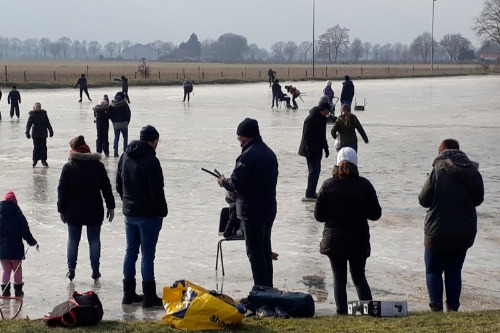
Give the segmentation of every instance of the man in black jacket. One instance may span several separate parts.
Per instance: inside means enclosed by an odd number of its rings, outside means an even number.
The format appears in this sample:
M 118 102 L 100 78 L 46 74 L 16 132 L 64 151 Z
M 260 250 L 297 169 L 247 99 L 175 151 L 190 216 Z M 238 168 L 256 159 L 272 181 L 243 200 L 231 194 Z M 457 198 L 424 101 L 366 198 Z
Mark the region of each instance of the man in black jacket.
M 238 218 L 242 221 L 246 244 L 246 250 L 250 263 L 253 277 L 254 285 L 273 287 L 273 270 L 271 244 L 271 231 L 277 210 L 276 191 L 278 172 L 278 162 L 275 154 L 263 141 L 259 131 L 258 122 L 253 119 L 247 118 L 238 125 L 237 136 L 243 151 L 236 160 L 236 166 L 230 178 L 219 177 L 217 181 L 220 186 L 230 191 L 234 191 L 237 197 L 236 208 Z
M 308 184 L 303 201 L 316 201 L 316 189 L 321 169 L 321 163 L 323 151 L 324 149 L 326 159 L 329 155 L 329 149 L 326 137 L 326 129 L 327 121 L 326 117 L 330 111 L 330 106 L 328 102 L 320 100 L 320 103 L 309 111 L 309 114 L 304 121 L 302 138 L 299 149 L 298 154 L 307 158 L 306 159 L 308 168 Z
M 74 88 L 75 88 L 75 90 L 78 85 L 80 90 L 79 94 L 80 98 L 78 102 L 82 102 L 82 94 L 84 91 L 89 101 L 92 101 L 89 95 L 88 91 L 88 87 L 87 80 L 85 74 L 81 74 L 80 78 L 77 81 Z
M 164 180 L 161 166 L 155 152 L 159 141 L 159 133 L 153 126 L 147 125 L 140 130 L 140 141 L 134 140 L 128 146 L 119 161 L 116 176 L 116 188 L 123 202 L 123 213 L 125 222 L 127 243 L 123 269 L 124 275 L 123 286 L 124 296 L 121 304 L 129 304 L 142 301 L 144 307 L 162 306 L 162 300 L 157 296 L 154 269 L 154 262 L 156 247 L 163 219 L 168 213 L 168 208 L 164 192 Z M 140 249 L 142 254 L 141 263 L 142 286 L 144 294 L 144 298 L 136 294 L 135 267 Z
M 10 104 L 11 105 L 10 110 L 10 118 L 13 118 L 14 114 L 14 112 L 18 119 L 20 115 L 19 103 L 20 105 L 21 103 L 21 97 L 19 92 L 16 88 L 16 85 L 14 85 L 8 95 L 8 104 Z
M 341 105 L 347 104 L 350 106 L 354 97 L 355 91 L 354 85 L 349 76 L 347 74 L 345 77 L 345 81 L 342 83 L 343 85 L 341 93 L 340 102 L 341 100 Z

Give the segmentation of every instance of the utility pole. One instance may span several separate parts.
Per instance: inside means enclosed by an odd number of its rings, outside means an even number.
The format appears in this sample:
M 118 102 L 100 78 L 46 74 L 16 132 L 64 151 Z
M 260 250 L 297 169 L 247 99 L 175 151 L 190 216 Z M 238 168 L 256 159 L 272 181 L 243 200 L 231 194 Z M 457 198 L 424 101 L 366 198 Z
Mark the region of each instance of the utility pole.
M 431 73 L 433 73 L 433 65 L 434 47 L 434 37 L 433 39 L 434 33 L 434 4 L 436 0 L 432 0 L 432 16 L 431 35 Z

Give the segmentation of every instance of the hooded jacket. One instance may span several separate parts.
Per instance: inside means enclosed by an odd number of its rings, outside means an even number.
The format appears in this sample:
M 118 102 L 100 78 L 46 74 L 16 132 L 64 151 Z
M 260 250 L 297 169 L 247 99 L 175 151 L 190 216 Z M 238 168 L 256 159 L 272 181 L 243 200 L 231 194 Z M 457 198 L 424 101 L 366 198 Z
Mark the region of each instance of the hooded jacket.
M 97 105 L 93 108 L 94 114 L 94 118 L 95 116 L 96 121 L 108 123 L 109 121 L 108 113 L 109 107 L 108 105 Z
M 48 133 L 50 133 L 50 136 L 53 136 L 53 130 L 51 124 L 47 115 L 47 111 L 42 109 L 37 111 L 35 110 L 30 111 L 26 127 L 26 134 L 29 134 L 32 130 L 31 137 L 34 138 L 43 138 L 48 136 Z
M 466 154 L 460 150 L 452 149 L 446 149 L 435 158 L 433 165 L 433 169 L 425 182 L 418 198 L 421 206 L 428 208 L 424 228 L 424 244 L 426 248 L 434 250 L 456 250 L 467 249 L 473 245 L 477 231 L 477 220 L 476 207 L 484 201 L 484 187 L 482 177 L 478 170 L 479 164 L 469 160 Z
M 106 203 L 107 209 L 115 209 L 115 200 L 112 192 L 112 188 L 105 167 L 100 161 L 101 155 L 94 153 L 85 153 L 71 152 L 69 156 L 69 161 L 63 166 L 57 190 L 58 194 L 57 208 L 59 213 L 64 214 L 65 222 L 71 225 L 101 225 L 104 219 L 103 196 Z
M 341 101 L 348 100 L 348 101 L 353 99 L 355 92 L 355 90 L 353 82 L 350 80 L 343 82 L 343 85 L 341 93 Z
M 340 137 L 340 141 L 343 147 L 352 145 L 357 144 L 358 140 L 357 138 L 356 131 L 357 129 L 366 144 L 369 141 L 364 129 L 358 119 L 354 114 L 350 113 L 347 115 L 343 112 L 337 119 L 334 125 L 331 130 L 331 134 L 334 139 L 338 138 L 337 137 L 337 131 Z M 345 120 L 347 116 L 350 118 L 350 126 L 345 126 Z
M 155 151 L 147 142 L 134 140 L 129 144 L 119 160 L 116 177 L 116 188 L 123 202 L 123 214 L 129 216 L 166 217 L 168 213 L 168 208 L 164 191 L 164 179 L 161 166 Z
M 242 147 L 242 152 L 236 160 L 236 166 L 232 173 L 231 177 L 226 179 L 223 185 L 227 190 L 235 192 L 237 197 L 236 209 L 238 218 L 244 220 L 249 220 L 261 222 L 275 217 L 277 210 L 276 193 L 276 189 L 278 174 L 278 162 L 275 154 L 263 141 L 261 136 L 256 136 Z
M 131 113 L 127 100 L 123 99 L 119 101 L 112 100 L 108 112 L 108 117 L 112 121 L 114 129 L 120 129 L 127 128 L 131 118 Z
M 367 179 L 359 176 L 357 166 L 349 164 L 351 174 L 346 178 L 340 179 L 337 172 L 338 167 L 334 168 L 333 177 L 326 180 L 318 193 L 314 213 L 315 219 L 320 222 L 325 222 L 322 240 L 320 246 L 320 253 L 343 259 L 365 258 L 369 257 L 371 252 L 368 220 L 377 221 L 381 216 L 382 212 L 375 189 Z
M 322 115 L 318 107 L 316 106 L 309 111 L 309 114 L 304 121 L 302 137 L 299 148 L 298 154 L 312 160 L 322 159 L 322 154 L 324 149 L 328 149 L 328 145 L 326 137 L 326 129 L 327 121 L 326 117 Z
M 17 105 L 21 103 L 21 96 L 18 90 L 14 89 L 13 89 L 9 92 L 8 97 L 8 104 Z
M 34 238 L 31 233 L 26 219 L 18 205 L 12 201 L 8 200 L 6 201 L 0 201 L 0 259 L 20 260 L 24 258 L 24 248 L 23 239 L 31 246 L 37 245 L 37 241 Z

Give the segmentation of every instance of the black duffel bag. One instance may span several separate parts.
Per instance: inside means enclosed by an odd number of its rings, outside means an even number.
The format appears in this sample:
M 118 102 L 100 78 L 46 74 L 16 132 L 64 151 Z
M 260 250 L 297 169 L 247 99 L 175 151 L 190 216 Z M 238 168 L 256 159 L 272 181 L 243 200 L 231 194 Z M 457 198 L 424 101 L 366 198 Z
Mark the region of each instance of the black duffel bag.
M 311 295 L 303 292 L 293 292 L 281 291 L 275 288 L 263 286 L 254 286 L 248 296 L 247 308 L 255 313 L 260 307 L 267 306 L 272 309 L 279 308 L 287 313 L 292 317 L 300 318 L 301 317 L 313 317 L 315 313 L 315 304 Z

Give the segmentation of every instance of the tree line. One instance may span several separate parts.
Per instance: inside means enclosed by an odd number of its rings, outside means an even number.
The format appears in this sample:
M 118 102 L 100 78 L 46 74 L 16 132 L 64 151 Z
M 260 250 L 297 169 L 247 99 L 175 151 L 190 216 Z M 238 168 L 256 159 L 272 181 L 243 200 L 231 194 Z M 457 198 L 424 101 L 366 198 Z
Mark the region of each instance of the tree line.
M 372 44 L 356 38 L 351 42 L 348 28 L 337 25 L 329 28 L 314 41 L 303 41 L 299 43 L 292 41 L 279 41 L 272 44 L 268 50 L 255 44 L 249 44 L 246 37 L 228 32 L 215 39 L 206 39 L 200 42 L 196 34 L 192 33 L 186 42 L 175 45 L 171 42 L 159 40 L 143 44 L 157 52 L 158 60 L 178 60 L 216 62 L 247 62 L 264 63 L 268 62 L 281 63 L 305 63 L 311 61 L 313 46 L 316 61 L 320 63 L 429 63 L 432 49 L 434 51 L 433 58 L 435 62 L 449 63 L 460 62 L 470 62 L 479 57 L 483 47 L 492 44 L 500 44 L 500 0 L 486 0 L 482 12 L 474 21 L 473 29 L 482 43 L 482 47 L 476 51 L 470 41 L 459 33 L 447 33 L 438 41 L 432 38 L 431 33 L 425 32 L 419 35 L 409 44 L 398 43 Z M 122 59 L 122 51 L 138 44 L 125 39 L 120 42 L 112 41 L 102 45 L 98 41 L 72 40 L 66 36 L 53 41 L 47 38 L 29 38 L 24 40 L 0 36 L 0 58 L 42 59 Z

